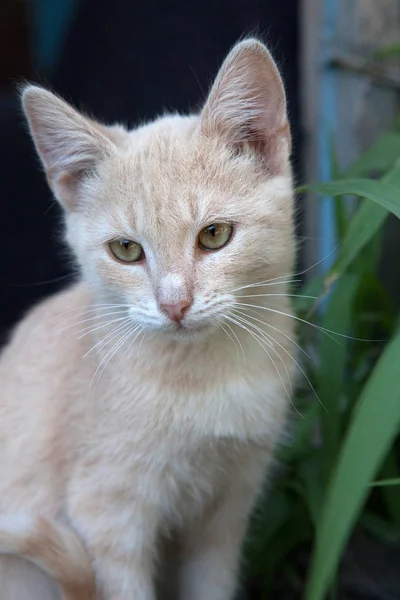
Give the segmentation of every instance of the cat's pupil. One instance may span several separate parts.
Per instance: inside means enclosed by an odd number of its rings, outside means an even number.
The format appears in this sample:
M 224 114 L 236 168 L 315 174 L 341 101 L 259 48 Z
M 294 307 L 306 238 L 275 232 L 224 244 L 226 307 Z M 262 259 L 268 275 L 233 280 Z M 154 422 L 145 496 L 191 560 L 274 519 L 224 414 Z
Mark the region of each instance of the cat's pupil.
M 208 230 L 210 234 L 214 237 L 215 237 L 216 233 L 216 229 L 215 225 L 210 225 L 212 226 L 209 226 Z
M 122 244 L 126 250 L 128 250 L 130 246 L 131 242 L 128 240 L 124 240 L 123 239 Z

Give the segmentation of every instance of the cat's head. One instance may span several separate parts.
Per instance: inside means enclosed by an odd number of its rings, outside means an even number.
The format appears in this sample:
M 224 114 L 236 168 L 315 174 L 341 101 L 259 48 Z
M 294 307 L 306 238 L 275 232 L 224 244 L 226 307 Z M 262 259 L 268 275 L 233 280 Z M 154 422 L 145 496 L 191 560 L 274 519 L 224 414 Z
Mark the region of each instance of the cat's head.
M 277 67 L 267 49 L 252 38 L 236 45 L 223 64 L 202 111 L 196 116 L 165 116 L 130 132 L 121 127 L 105 127 L 80 114 L 62 100 L 42 88 L 28 85 L 23 91 L 22 100 L 35 144 L 45 169 L 49 185 L 65 211 L 68 242 L 78 259 L 83 273 L 99 301 L 126 305 L 132 320 L 147 328 L 185 335 L 220 323 L 234 306 L 238 288 L 289 274 L 293 257 L 292 183 L 289 160 L 290 138 L 284 89 Z

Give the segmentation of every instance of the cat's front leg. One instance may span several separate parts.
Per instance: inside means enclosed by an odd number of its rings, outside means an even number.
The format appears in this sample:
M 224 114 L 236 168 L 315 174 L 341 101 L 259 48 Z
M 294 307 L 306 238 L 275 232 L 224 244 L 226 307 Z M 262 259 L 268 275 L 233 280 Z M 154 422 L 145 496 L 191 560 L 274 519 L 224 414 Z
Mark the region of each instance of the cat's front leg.
M 241 547 L 251 502 L 247 502 L 246 505 L 226 499 L 214 513 L 206 521 L 200 521 L 187 532 L 184 548 L 185 554 L 179 577 L 179 600 L 233 600 L 237 585 L 239 563 Z
M 105 494 L 103 489 L 101 494 L 94 494 L 89 498 L 74 498 L 70 512 L 72 521 L 84 540 L 92 556 L 96 579 L 102 600 L 155 600 L 155 593 L 153 583 L 154 565 L 158 520 L 157 514 L 150 507 L 140 500 L 124 501 L 115 493 Z
M 240 470 L 234 470 L 230 484 L 225 492 L 205 514 L 203 518 L 199 519 L 184 532 L 183 549 L 183 561 L 181 565 L 179 576 L 179 600 L 233 600 L 237 586 L 241 549 L 249 518 L 256 496 L 260 489 L 267 460 L 248 465 L 246 460 Z

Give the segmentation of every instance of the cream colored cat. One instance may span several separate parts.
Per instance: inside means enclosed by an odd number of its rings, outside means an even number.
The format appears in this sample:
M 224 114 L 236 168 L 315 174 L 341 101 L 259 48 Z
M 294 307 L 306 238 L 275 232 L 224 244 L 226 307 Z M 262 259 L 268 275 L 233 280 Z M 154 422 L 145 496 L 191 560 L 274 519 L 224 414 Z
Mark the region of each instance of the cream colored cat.
M 99 595 L 103 600 L 155 600 L 155 579 L 161 577 L 162 551 L 167 543 L 170 581 L 163 581 L 174 600 L 231 600 L 237 585 L 240 550 L 249 515 L 285 424 L 294 367 L 291 310 L 287 290 L 294 254 L 292 182 L 289 159 L 290 137 L 283 86 L 275 62 L 262 44 L 251 38 L 236 45 L 224 63 L 201 113 L 196 116 L 169 115 L 129 132 L 121 127 L 108 128 L 91 121 L 46 90 L 30 85 L 23 90 L 23 106 L 51 188 L 65 210 L 67 240 L 81 267 L 81 281 L 34 308 L 16 329 L 0 360 L 0 442 L 0 513 L 9 530 L 23 537 L 26 523 L 45 517 L 77 532 L 91 558 Z M 1 600 L 54 599 L 58 592 L 48 577 L 19 557 L 3 556 L 0 560 Z M 0 536 L 2 551 L 19 551 Z M 76 600 L 86 597 L 77 584 Z M 77 583 L 83 574 L 77 569 Z

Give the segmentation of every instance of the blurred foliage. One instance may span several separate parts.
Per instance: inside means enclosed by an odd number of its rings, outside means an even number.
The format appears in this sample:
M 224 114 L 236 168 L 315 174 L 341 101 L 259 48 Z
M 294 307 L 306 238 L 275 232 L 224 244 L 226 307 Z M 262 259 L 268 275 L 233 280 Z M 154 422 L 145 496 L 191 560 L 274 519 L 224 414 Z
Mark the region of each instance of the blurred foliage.
M 375 59 L 382 60 L 393 57 L 400 58 L 400 44 L 390 44 L 392 45 L 382 47 L 373 53 L 372 57 Z
M 343 173 L 339 173 L 333 156 L 334 181 L 302 188 L 334 198 L 338 246 L 334 263 L 329 270 L 311 277 L 295 301 L 297 311 L 299 344 L 309 357 L 302 356 L 301 363 L 306 375 L 298 390 L 295 405 L 301 416 L 297 418 L 290 443 L 281 449 L 279 459 L 282 469 L 272 484 L 273 490 L 261 502 L 252 522 L 247 543 L 246 562 L 248 580 L 257 582 L 258 597 L 301 598 L 305 600 L 323 600 L 329 592 L 334 598 L 337 570 L 349 539 L 358 528 L 386 542 L 400 542 L 400 339 L 399 314 L 380 275 L 380 267 L 386 220 L 390 213 L 400 218 L 400 129 L 398 121 L 391 131 L 384 134 Z M 397 259 L 393 253 L 391 267 L 394 279 L 398 277 Z

